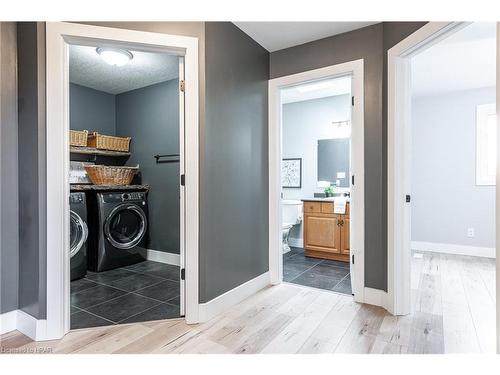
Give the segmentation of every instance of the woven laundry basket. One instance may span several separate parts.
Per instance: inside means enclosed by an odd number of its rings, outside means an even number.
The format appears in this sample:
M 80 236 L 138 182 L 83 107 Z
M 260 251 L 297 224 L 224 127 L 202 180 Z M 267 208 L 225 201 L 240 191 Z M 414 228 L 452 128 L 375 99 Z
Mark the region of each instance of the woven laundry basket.
M 95 132 L 88 135 L 88 146 L 98 149 L 115 151 L 128 152 L 130 144 L 131 138 L 129 137 L 120 137 L 104 135 Z
M 79 131 L 74 130 L 70 130 L 70 146 L 75 146 L 86 147 L 88 143 L 88 136 L 89 132 L 87 130 Z
M 84 167 L 89 177 L 93 184 L 98 185 L 104 185 L 119 186 L 130 185 L 131 182 L 134 176 L 137 172 L 140 166 L 133 167 L 117 166 L 93 165 L 85 165 Z

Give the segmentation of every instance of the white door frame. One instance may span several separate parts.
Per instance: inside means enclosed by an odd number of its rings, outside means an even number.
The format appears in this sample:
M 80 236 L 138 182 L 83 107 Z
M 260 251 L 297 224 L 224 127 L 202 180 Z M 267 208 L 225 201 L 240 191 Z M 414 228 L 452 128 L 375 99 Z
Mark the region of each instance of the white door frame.
M 311 81 L 348 75 L 352 75 L 352 94 L 355 98 L 355 104 L 352 109 L 351 126 L 351 175 L 355 175 L 355 184 L 351 186 L 351 202 L 350 221 L 351 225 L 350 238 L 351 255 L 355 255 L 355 262 L 353 266 L 351 257 L 351 266 L 354 270 L 353 275 L 353 287 L 354 299 L 359 302 L 364 302 L 364 227 L 365 223 L 364 214 L 364 76 L 363 59 L 348 62 L 286 76 L 269 80 L 269 184 L 269 264 L 271 284 L 281 284 L 283 272 L 282 247 L 281 206 L 281 170 L 282 148 L 282 121 L 280 92 L 283 88 Z
M 417 54 L 467 25 L 465 22 L 430 22 L 388 50 L 388 296 L 387 307 L 388 311 L 395 315 L 405 315 L 411 313 L 411 291 L 410 287 L 411 257 L 411 205 L 406 202 L 406 195 L 410 195 L 411 189 L 410 183 L 411 111 L 411 58 Z
M 496 234 L 496 344 L 497 342 L 496 348 L 497 354 L 500 354 L 500 230 L 496 229 Z M 500 23 L 497 23 L 497 58 L 496 81 L 496 98 L 497 120 L 497 150 L 498 150 L 500 143 L 500 117 L 498 114 L 498 110 L 500 107 Z M 496 228 L 499 228 L 500 218 L 500 189 L 496 188 Z M 497 151 L 497 158 L 496 181 L 496 187 L 500 186 L 500 152 Z
M 185 318 L 187 323 L 197 323 L 199 310 L 198 285 L 198 267 L 199 187 L 198 183 L 199 125 L 198 108 L 199 104 L 198 87 L 198 38 L 69 23 L 57 22 L 47 22 L 46 27 L 46 55 L 47 133 L 47 313 L 44 332 L 37 335 L 37 339 L 58 339 L 66 334 L 70 329 L 69 255 L 69 180 L 68 176 L 69 164 L 69 58 L 68 44 L 121 46 L 137 50 L 167 52 L 184 56 L 185 76 L 185 145 L 181 152 L 185 151 L 184 163 L 186 182 L 183 194 L 185 198 L 184 213 L 185 217 L 184 234 L 186 282 L 185 305 L 186 309 Z

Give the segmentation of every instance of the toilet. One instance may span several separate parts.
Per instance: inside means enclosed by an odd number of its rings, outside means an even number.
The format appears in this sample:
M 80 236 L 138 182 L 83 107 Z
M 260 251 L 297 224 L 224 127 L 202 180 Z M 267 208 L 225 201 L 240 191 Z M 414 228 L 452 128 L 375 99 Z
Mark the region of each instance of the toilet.
M 282 236 L 283 240 L 282 245 L 284 254 L 290 251 L 290 247 L 288 243 L 288 239 L 290 231 L 294 225 L 300 224 L 302 221 L 302 213 L 303 205 L 302 201 L 298 200 L 291 200 L 283 199 L 282 202 Z

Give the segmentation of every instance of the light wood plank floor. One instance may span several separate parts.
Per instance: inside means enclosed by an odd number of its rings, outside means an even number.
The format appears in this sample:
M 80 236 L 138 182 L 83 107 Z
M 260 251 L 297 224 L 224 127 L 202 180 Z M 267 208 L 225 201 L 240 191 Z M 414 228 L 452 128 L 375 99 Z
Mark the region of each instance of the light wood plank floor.
M 16 331 L 0 336 L 1 353 L 47 352 L 58 353 L 378 353 L 455 353 L 484 352 L 495 353 L 495 260 L 433 253 L 414 253 L 412 264 L 412 298 L 413 312 L 410 316 L 393 317 L 380 307 L 356 304 L 351 297 L 331 292 L 288 284 L 267 288 L 239 304 L 224 314 L 206 323 L 189 326 L 182 320 L 171 320 L 86 329 L 72 331 L 61 340 L 37 343 Z

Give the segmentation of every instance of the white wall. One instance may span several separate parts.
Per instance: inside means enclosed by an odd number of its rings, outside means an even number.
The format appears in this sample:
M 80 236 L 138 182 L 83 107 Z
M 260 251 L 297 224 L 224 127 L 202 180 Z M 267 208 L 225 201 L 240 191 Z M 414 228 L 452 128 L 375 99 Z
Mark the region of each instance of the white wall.
M 301 199 L 313 197 L 315 192 L 322 193 L 323 189 L 317 189 L 317 140 L 322 139 L 331 139 L 339 136 L 331 122 L 338 121 L 344 121 L 350 118 L 350 95 L 335 96 L 298 102 L 283 105 L 282 121 L 283 143 L 283 158 L 302 158 L 302 188 L 283 188 L 283 199 Z M 300 226 L 291 230 L 290 237 L 300 240 L 302 239 L 302 228 Z
M 492 248 L 495 246 L 495 186 L 475 186 L 475 153 L 476 149 L 475 128 L 476 104 L 495 103 L 495 87 L 413 98 L 412 114 L 412 241 Z M 475 238 L 467 237 L 467 228 L 475 228 Z

